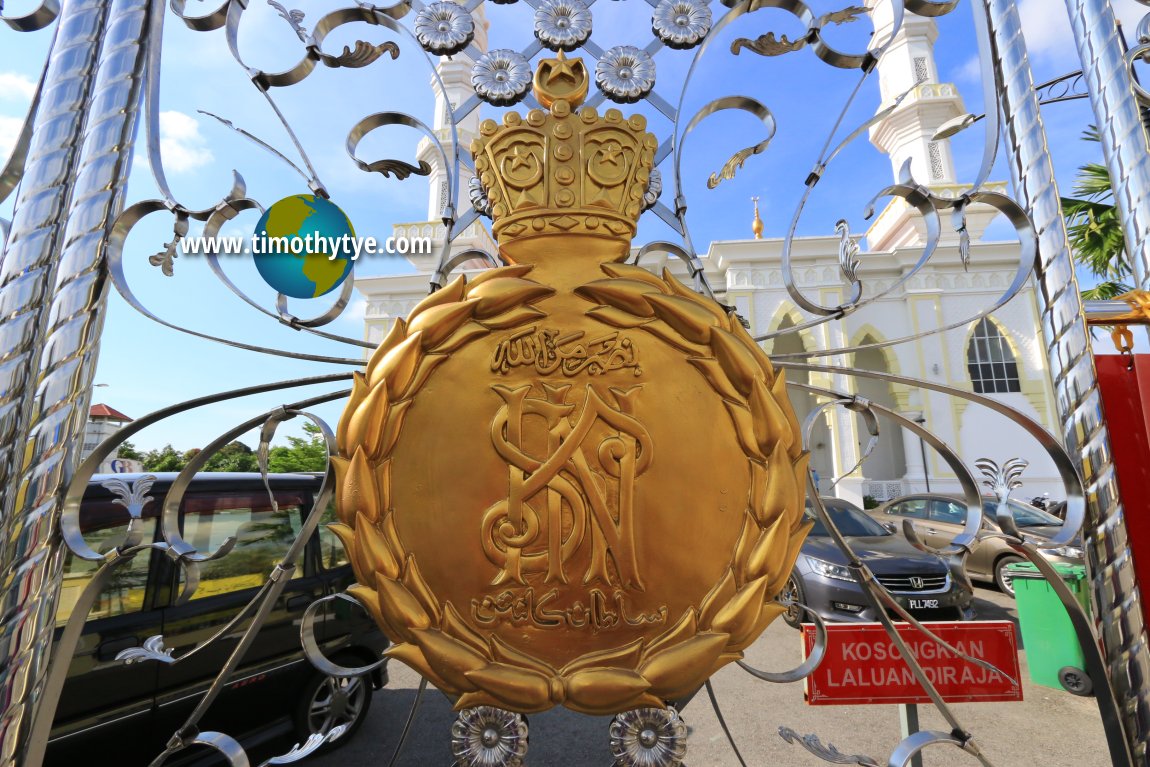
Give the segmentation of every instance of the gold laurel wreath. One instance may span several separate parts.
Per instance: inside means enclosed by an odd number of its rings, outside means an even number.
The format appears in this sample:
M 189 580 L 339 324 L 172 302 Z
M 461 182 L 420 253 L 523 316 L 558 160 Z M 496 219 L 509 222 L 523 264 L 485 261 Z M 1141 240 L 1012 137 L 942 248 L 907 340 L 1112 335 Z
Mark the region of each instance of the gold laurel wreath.
M 485 638 L 468 626 L 451 603 L 438 601 L 398 536 L 391 500 L 391 456 L 413 397 L 447 355 L 494 329 L 511 329 L 547 315 L 531 305 L 553 294 L 554 289 L 524 278 L 532 266 L 512 266 L 486 272 L 467 283 L 462 276 L 418 304 L 406 322 L 400 318 L 370 360 L 364 374 L 356 373 L 353 391 L 337 431 L 339 457 L 335 457 L 337 513 L 341 523 L 331 526 L 345 546 L 359 583 L 350 589 L 395 643 L 386 653 L 412 667 L 455 700 L 456 710 L 485 704 L 530 714 L 560 704 L 591 715 L 613 714 L 630 708 L 656 706 L 691 694 L 719 668 L 742 657 L 742 652 L 786 608 L 773 600 L 787 580 L 810 526 L 802 521 L 807 453 L 802 450 L 799 425 L 786 396 L 784 378 L 737 320 L 665 273 L 662 279 L 636 266 L 609 264 L 601 267 L 612 279 L 590 282 L 574 292 L 597 305 L 586 314 L 616 328 L 641 328 L 684 352 L 724 401 L 750 466 L 752 480 L 743 526 L 731 564 L 697 609 L 690 607 L 674 626 L 650 642 L 639 639 L 620 647 L 585 655 L 559 669 L 511 647 L 495 635 Z

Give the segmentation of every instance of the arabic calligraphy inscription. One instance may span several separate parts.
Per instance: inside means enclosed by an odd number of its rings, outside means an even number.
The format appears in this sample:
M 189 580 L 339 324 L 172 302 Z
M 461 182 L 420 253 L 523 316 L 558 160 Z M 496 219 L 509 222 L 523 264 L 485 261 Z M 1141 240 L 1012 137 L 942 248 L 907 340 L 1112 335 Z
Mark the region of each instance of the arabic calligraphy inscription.
M 629 369 L 637 376 L 642 374 L 638 359 L 638 352 L 631 339 L 615 331 L 583 342 L 585 331 L 575 331 L 563 334 L 557 329 L 541 329 L 536 325 L 513 334 L 499 342 L 491 361 L 491 370 L 505 374 L 511 369 L 518 367 L 532 367 L 541 375 L 550 375 L 557 372 L 569 377 L 584 373 L 595 376 L 618 370 Z
M 585 629 L 594 633 L 626 626 L 634 627 L 667 621 L 668 609 L 665 604 L 650 613 L 629 611 L 627 595 L 621 590 L 615 590 L 611 596 L 596 587 L 587 592 L 586 604 L 581 598 L 564 607 L 556 603 L 560 596 L 560 590 L 554 587 L 537 597 L 533 587 L 506 590 L 495 596 L 472 600 L 472 616 L 479 624 L 488 625 L 504 622 L 516 626 L 530 623 L 539 628 L 562 628 Z

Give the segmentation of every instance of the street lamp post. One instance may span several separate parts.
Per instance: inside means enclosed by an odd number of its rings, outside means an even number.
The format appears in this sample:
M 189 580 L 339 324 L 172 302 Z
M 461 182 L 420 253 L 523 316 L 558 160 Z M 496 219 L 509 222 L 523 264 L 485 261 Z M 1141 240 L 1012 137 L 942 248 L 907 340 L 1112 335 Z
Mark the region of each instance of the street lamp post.
M 927 455 L 924 441 L 921 435 L 918 438 L 923 468 L 924 479 L 927 493 L 931 492 L 928 467 L 927 462 Z M 923 426 L 926 422 L 924 414 L 920 413 L 913 421 L 920 426 Z

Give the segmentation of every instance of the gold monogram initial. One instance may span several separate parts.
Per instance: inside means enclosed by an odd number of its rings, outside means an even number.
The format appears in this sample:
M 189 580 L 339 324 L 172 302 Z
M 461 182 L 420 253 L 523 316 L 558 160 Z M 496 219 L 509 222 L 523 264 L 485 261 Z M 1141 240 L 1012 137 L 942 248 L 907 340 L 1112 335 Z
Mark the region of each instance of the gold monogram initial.
M 505 401 L 493 420 L 491 434 L 496 451 L 509 464 L 509 490 L 507 499 L 498 501 L 487 510 L 482 521 L 482 543 L 487 558 L 501 569 L 491 583 L 513 582 L 526 585 L 525 574 L 545 571 L 544 583 L 569 583 L 565 565 L 590 541 L 590 559 L 582 582 L 601 581 L 610 585 L 643 590 L 634 545 L 634 481 L 651 465 L 652 447 L 650 434 L 634 416 L 634 401 L 642 387 L 608 389 L 615 405 L 609 403 L 589 384 L 580 410 L 566 399 L 572 387 L 542 384 L 544 397 L 531 397 L 531 384 L 515 388 L 498 385 L 492 387 Z M 613 565 L 617 579 L 610 574 L 609 560 Z

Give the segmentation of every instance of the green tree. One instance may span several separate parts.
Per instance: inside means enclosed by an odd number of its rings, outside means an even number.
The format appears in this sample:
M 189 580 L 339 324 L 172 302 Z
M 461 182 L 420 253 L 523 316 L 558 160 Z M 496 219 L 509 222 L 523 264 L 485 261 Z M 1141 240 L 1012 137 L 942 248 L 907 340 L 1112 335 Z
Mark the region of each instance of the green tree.
M 308 423 L 303 426 L 305 437 L 286 437 L 289 445 L 272 447 L 269 453 L 269 471 L 274 472 L 319 472 L 324 470 L 327 457 L 326 446 L 320 428 Z M 207 472 L 257 472 L 259 468 L 256 453 L 247 445 L 239 440 L 226 445 L 209 458 L 201 470 Z M 159 449 L 142 453 L 126 442 L 130 455 L 121 450 L 120 457 L 133 458 L 141 461 L 146 471 L 180 471 L 201 451 L 197 447 L 180 453 L 170 443 Z
M 140 451 L 131 441 L 125 441 L 120 446 L 117 453 L 117 457 L 125 459 L 130 459 L 143 462 L 145 459 L 145 454 Z
M 286 437 L 291 446 L 277 446 L 270 449 L 269 456 L 269 471 L 274 472 L 319 472 L 324 470 L 327 457 L 327 449 L 320 429 L 312 423 L 305 423 L 303 427 L 306 437 Z
M 1125 247 L 1123 230 L 1117 209 L 1113 202 L 1113 193 L 1108 170 L 1103 164 L 1089 163 L 1080 167 L 1073 188 L 1076 198 L 1062 198 L 1070 244 L 1077 263 L 1090 271 L 1099 281 L 1095 287 L 1082 291 L 1083 298 L 1089 300 L 1103 300 L 1113 298 L 1131 290 L 1131 286 L 1126 281 L 1132 273 Z M 1085 140 L 1099 143 L 1100 137 L 1096 126 L 1090 126 L 1082 135 Z
M 149 451 L 141 458 L 145 471 L 179 471 L 187 464 L 187 457 L 185 453 L 178 453 L 169 442 L 162 449 Z
M 253 472 L 258 471 L 258 464 L 256 456 L 252 449 L 242 442 L 236 441 L 223 447 L 208 460 L 202 470 L 209 472 Z

